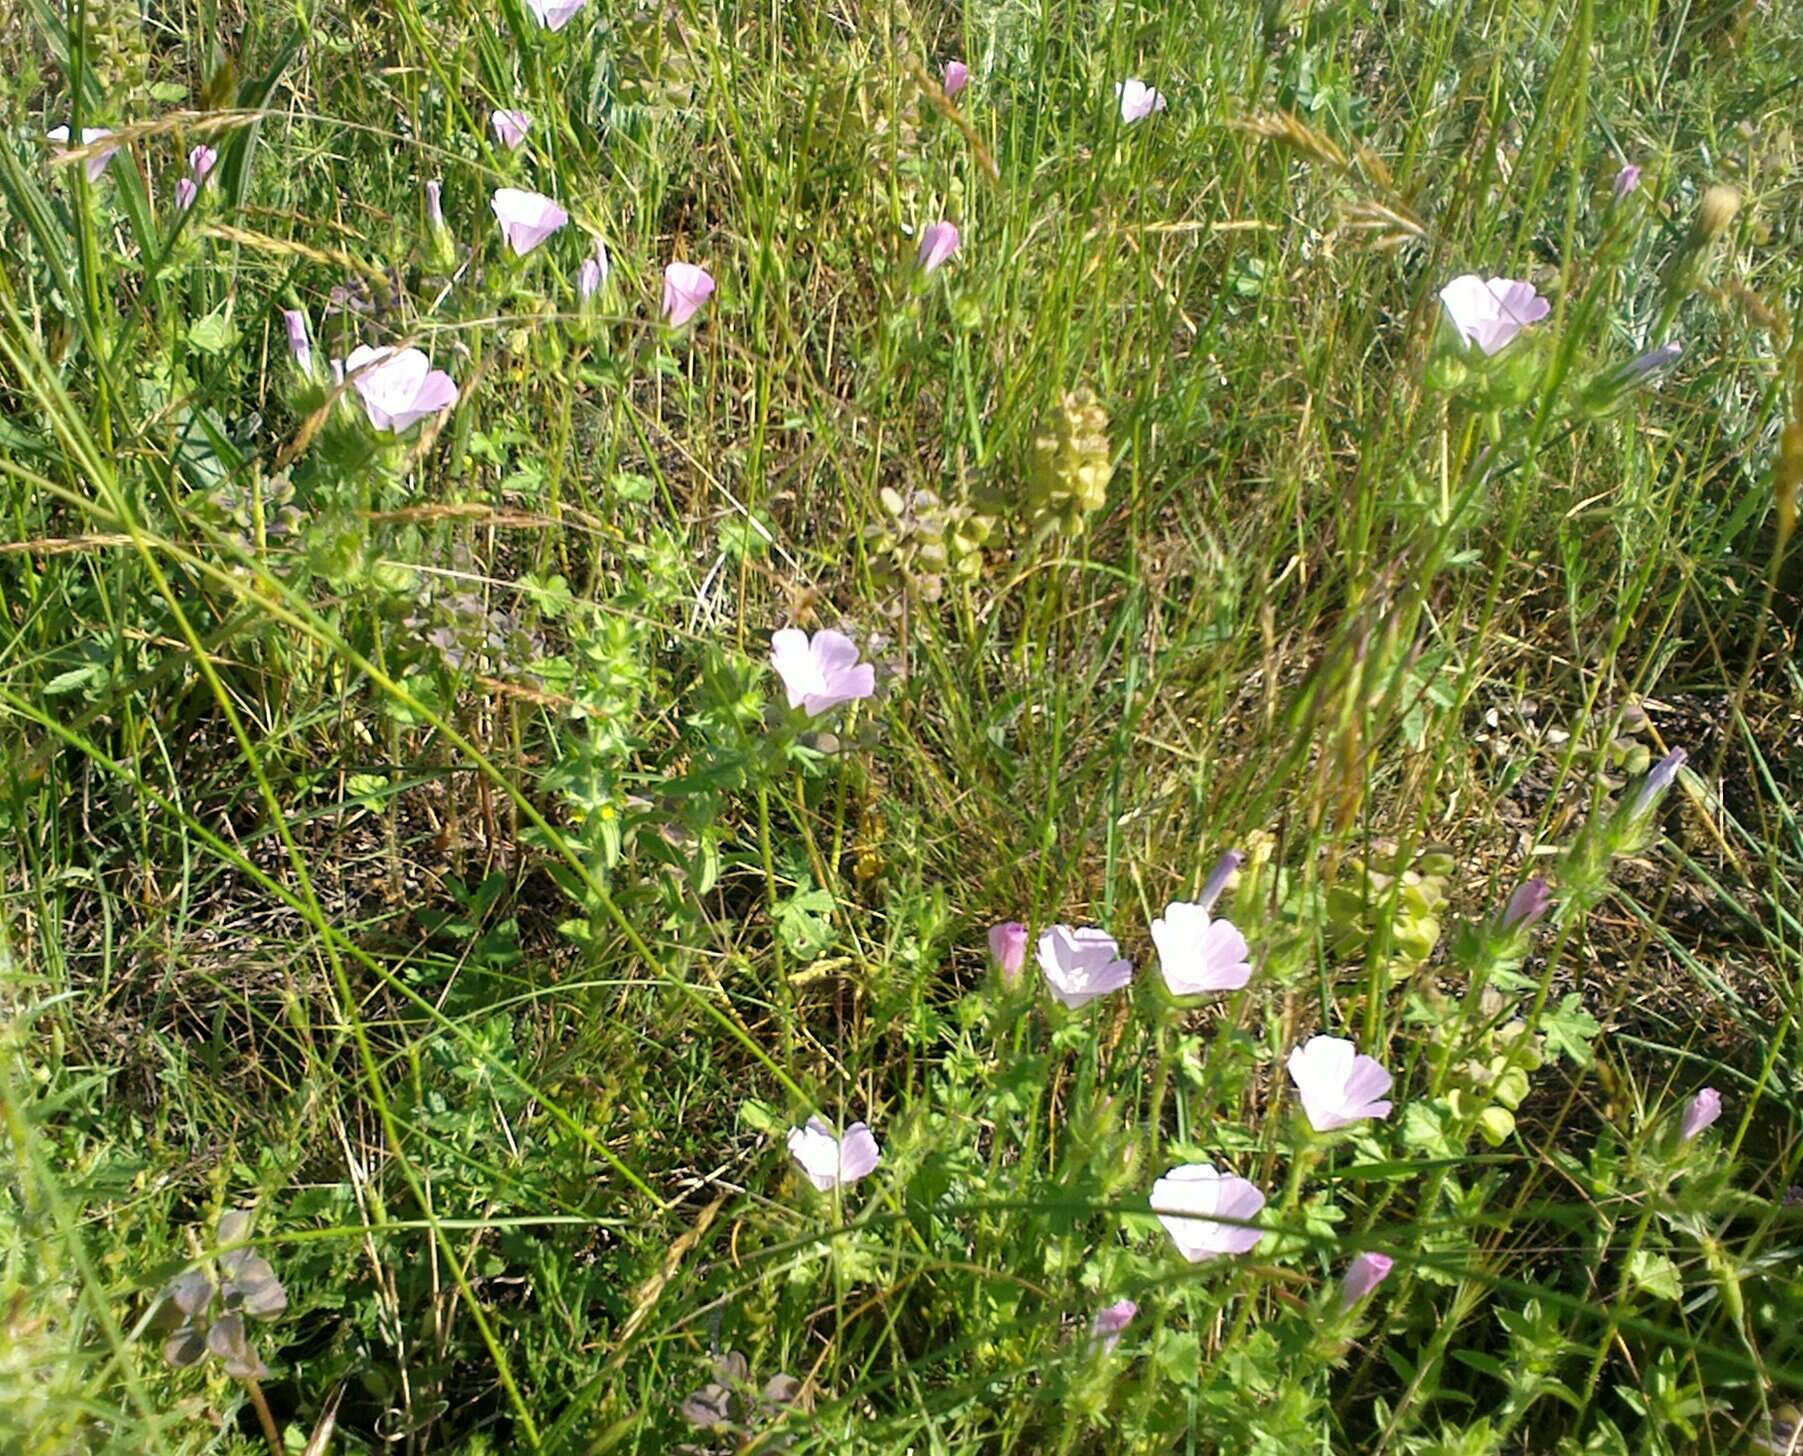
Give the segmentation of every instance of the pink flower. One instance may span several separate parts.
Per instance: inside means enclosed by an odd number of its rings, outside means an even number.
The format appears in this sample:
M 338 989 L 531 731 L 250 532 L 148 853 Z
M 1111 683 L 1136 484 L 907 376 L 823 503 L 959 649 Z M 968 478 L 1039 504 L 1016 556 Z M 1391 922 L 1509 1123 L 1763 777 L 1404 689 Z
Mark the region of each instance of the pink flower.
M 1717 1090 L 1711 1087 L 1705 1087 L 1688 1103 L 1682 1116 L 1680 1131 L 1680 1142 L 1689 1142 L 1718 1119 L 1722 1110 L 1721 1096 Z
M 203 144 L 192 149 L 188 158 L 191 175 L 197 183 L 204 181 L 217 162 L 217 152 L 211 147 Z
M 1176 1166 L 1154 1183 L 1149 1204 L 1185 1259 L 1192 1264 L 1224 1255 L 1238 1255 L 1250 1251 L 1262 1238 L 1262 1229 L 1249 1225 L 1265 1204 L 1265 1194 L 1245 1178 L 1217 1172 L 1208 1162 Z
M 1629 164 L 1623 166 L 1616 175 L 1613 186 L 1613 199 L 1619 202 L 1639 187 L 1643 170 L 1637 165 Z
M 1090 1336 L 1093 1343 L 1098 1343 L 1106 1352 L 1113 1352 L 1119 1343 L 1123 1332 L 1138 1313 L 1137 1303 L 1129 1299 L 1123 1299 L 1099 1311 L 1093 1316 L 1090 1328 Z
M 586 300 L 592 297 L 599 289 L 606 276 L 604 266 L 598 258 L 592 256 L 584 260 L 579 269 L 577 284 L 580 298 Z
M 1651 770 L 1635 796 L 1629 812 L 1632 817 L 1639 817 L 1649 812 L 1677 778 L 1679 771 L 1687 758 L 1685 749 L 1677 748 L 1672 750 Z
M 341 369 L 361 397 L 373 428 L 401 433 L 418 421 L 448 409 L 457 401 L 458 390 L 447 372 L 431 370 L 428 358 L 420 349 L 361 346 L 342 362 Z
M 1241 852 L 1231 850 L 1224 853 L 1215 864 L 1196 902 L 1203 910 L 1212 910 L 1213 906 L 1244 862 L 1245 857 Z
M 532 123 L 532 117 L 524 110 L 510 109 L 496 109 L 491 114 L 491 127 L 500 143 L 511 150 L 516 150 L 523 145 Z
M 533 192 L 504 187 L 496 190 L 491 200 L 491 207 L 500 223 L 505 239 L 517 256 L 526 256 L 568 222 L 568 213 L 551 199 Z
M 930 225 L 923 230 L 917 255 L 917 264 L 925 273 L 931 273 L 955 253 L 959 245 L 959 232 L 955 224 L 945 219 Z
M 875 666 L 858 662 L 858 647 L 844 634 L 826 628 L 810 636 L 798 628 L 778 630 L 772 637 L 771 663 L 783 683 L 790 708 L 801 707 L 809 716 L 816 716 L 846 702 L 869 698 L 875 691 Z
M 311 373 L 311 353 L 308 335 L 308 322 L 304 309 L 283 310 L 288 344 L 295 363 L 303 373 Z
M 1199 903 L 1173 902 L 1167 906 L 1163 917 L 1153 920 L 1150 927 L 1165 983 L 1175 997 L 1242 988 L 1250 978 L 1247 940 L 1230 921 L 1211 920 L 1207 910 Z
M 665 320 L 673 327 L 679 327 L 691 319 L 707 301 L 715 289 L 715 281 L 705 268 L 687 262 L 671 262 L 665 268 L 662 310 Z
M 586 0 L 526 0 L 527 6 L 542 25 L 554 32 L 561 30 L 582 7 Z
M 1028 937 L 1027 927 L 1018 922 L 1006 922 L 993 927 L 988 933 L 989 951 L 1006 981 L 1012 985 L 1024 966 Z
M 1130 125 L 1167 108 L 1166 98 L 1159 92 L 1134 77 L 1116 85 L 1122 123 Z
M 1440 298 L 1457 332 L 1490 356 L 1499 352 L 1525 328 L 1545 318 L 1551 311 L 1550 303 L 1539 296 L 1531 283 L 1503 278 L 1484 279 L 1474 274 L 1457 277 L 1441 290 Z
M 444 229 L 446 225 L 442 210 L 442 184 L 438 179 L 426 182 L 427 207 L 429 225 L 435 230 Z
M 1551 904 L 1551 887 L 1545 879 L 1536 877 L 1520 885 L 1509 899 L 1499 919 L 1500 928 L 1505 931 L 1527 930 L 1547 914 Z
M 1097 928 L 1074 929 L 1060 923 L 1040 934 L 1036 955 L 1054 999 L 1069 1009 L 1078 1009 L 1100 996 L 1125 988 L 1131 982 L 1133 965 L 1121 956 L 1114 938 Z
M 190 178 L 185 176 L 178 180 L 175 190 L 175 199 L 178 209 L 184 211 L 191 207 L 198 194 L 198 185 Z
M 1388 1117 L 1393 1104 L 1380 1098 L 1392 1087 L 1392 1075 L 1373 1058 L 1356 1053 L 1352 1041 L 1318 1035 L 1292 1051 L 1287 1067 L 1300 1095 L 1309 1123 L 1318 1132 L 1329 1132 L 1366 1119 Z
M 90 182 L 98 182 L 108 164 L 119 148 L 115 147 L 102 147 L 88 155 L 85 162 L 86 175 Z M 112 135 L 112 130 L 105 128 L 83 128 L 80 142 L 84 147 L 91 146 Z M 46 133 L 47 139 L 61 143 L 67 143 L 71 137 L 68 126 L 57 126 Z
M 828 1124 L 815 1115 L 802 1127 L 792 1128 L 787 1141 L 788 1149 L 803 1173 L 817 1190 L 827 1193 L 838 1187 L 849 1187 L 873 1171 L 880 1161 L 880 1149 L 868 1126 L 860 1121 L 850 1126 L 842 1139 L 835 1136 Z
M 944 70 L 943 91 L 948 99 L 953 98 L 967 85 L 970 74 L 967 65 L 961 61 L 953 59 L 947 62 Z
M 1366 1252 L 1356 1256 L 1350 1264 L 1341 1288 L 1341 1310 L 1348 1310 L 1371 1294 L 1389 1275 L 1393 1266 L 1393 1258 L 1380 1253 Z

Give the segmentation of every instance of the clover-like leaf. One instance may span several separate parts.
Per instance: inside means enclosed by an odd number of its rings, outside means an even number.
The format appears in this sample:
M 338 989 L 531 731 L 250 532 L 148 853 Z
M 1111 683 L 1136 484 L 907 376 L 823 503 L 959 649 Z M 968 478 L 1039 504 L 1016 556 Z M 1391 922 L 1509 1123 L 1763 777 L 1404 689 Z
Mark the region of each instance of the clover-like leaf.
M 249 1340 L 242 1317 L 236 1314 L 228 1314 L 216 1321 L 207 1332 L 206 1348 L 221 1359 L 227 1373 L 237 1379 L 256 1379 L 267 1375 L 268 1371 Z

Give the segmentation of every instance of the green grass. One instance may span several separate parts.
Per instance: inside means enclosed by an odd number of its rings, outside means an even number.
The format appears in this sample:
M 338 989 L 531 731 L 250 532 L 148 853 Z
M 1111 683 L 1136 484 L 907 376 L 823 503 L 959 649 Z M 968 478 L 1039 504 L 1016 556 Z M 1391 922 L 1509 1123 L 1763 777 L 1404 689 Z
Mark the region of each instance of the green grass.
M 276 1439 L 317 1452 L 858 1451 L 1564 1453 L 1780 1450 L 1803 1385 L 1800 953 L 1798 574 L 1785 511 L 1781 432 L 1803 433 L 1797 13 L 1788 5 L 1588 3 L 726 6 L 593 0 L 555 35 L 515 0 L 227 9 L 33 1 L 0 20 L 0 413 L 4 938 L 0 953 L 0 1453 L 257 1451 Z M 218 1219 L 241 1208 L 288 1301 L 251 1331 L 266 1374 L 166 1362 L 163 1290 L 194 1263 L 220 1274 Z M 1196 1008 L 1165 999 L 1147 926 L 1233 847 L 1251 858 L 1221 907 L 1251 941 L 1252 983 Z M 1033 967 L 1013 992 L 985 965 L 986 930 L 999 920 L 1105 926 L 1138 968 L 1132 991 L 1062 1014 Z M 1146 1209 L 1167 1168 L 1207 1159 L 1268 1193 L 1255 1252 L 1191 1266 Z M 1347 1036 L 1396 1073 L 1394 1115 L 1325 1140 L 1308 1134 L 1284 1064 L 1312 1034 Z M 454 411 L 387 443 L 324 368 L 363 344 L 418 344 L 461 388 Z M 880 667 L 877 700 L 802 725 L 766 665 L 772 630 L 842 626 Z M 1554 311 L 1486 366 L 1451 341 L 1437 293 L 1464 272 L 1531 279 Z M 786 1132 L 811 1114 L 874 1128 L 884 1161 L 843 1197 L 815 1195 L 787 1158 Z M 744 1357 L 737 1409 L 780 1372 L 797 1398 L 710 1437 L 681 1414 L 729 1351 Z M 555 196 L 572 222 L 526 260 L 505 255 L 487 200 L 503 184 Z M 671 258 L 705 264 L 719 288 L 692 326 L 660 327 L 661 270 Z M 1060 425 L 1113 467 L 1097 510 L 1058 503 Z M 1549 876 L 1555 909 L 1521 944 L 1484 930 L 1518 883 Z M 126 134 L 97 182 L 42 139 L 57 124 Z M 1689 766 L 1653 815 L 1627 822 L 1635 781 L 1673 746 Z M 1389 1281 L 1344 1316 L 1337 1281 L 1359 1250 L 1394 1255 Z M 948 217 L 963 246 L 929 277 L 912 267 L 918 228 Z M 1166 93 L 1165 112 L 1123 127 L 1113 91 L 1133 75 Z M 1140 1309 L 1112 1354 L 1086 1340 L 1091 1315 L 1124 1297 Z M 1678 1111 L 1705 1084 L 1722 1092 L 1722 1120 L 1680 1146 Z M 191 146 L 221 157 L 189 213 L 172 201 Z M 1609 372 L 1671 338 L 1676 367 L 1631 387 Z M 316 369 L 290 363 L 281 309 L 309 314 Z M 920 89 L 954 55 L 974 74 L 952 108 Z M 488 130 L 497 105 L 535 117 L 518 154 Z M 592 301 L 575 284 L 595 238 L 612 270 Z M 442 179 L 448 239 L 428 226 L 427 180 Z

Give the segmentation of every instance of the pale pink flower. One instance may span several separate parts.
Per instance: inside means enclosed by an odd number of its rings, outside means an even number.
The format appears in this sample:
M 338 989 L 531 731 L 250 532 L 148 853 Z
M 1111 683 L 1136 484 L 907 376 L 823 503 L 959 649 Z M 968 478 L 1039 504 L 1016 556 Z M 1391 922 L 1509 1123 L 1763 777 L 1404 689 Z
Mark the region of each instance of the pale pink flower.
M 442 209 L 442 183 L 437 179 L 426 182 L 427 209 L 429 225 L 435 230 L 445 229 L 446 225 Z
M 85 169 L 88 180 L 93 183 L 99 180 L 111 159 L 120 148 L 116 147 L 103 147 L 87 156 L 85 163 Z M 100 142 L 114 133 L 108 128 L 82 128 L 81 143 L 84 147 Z M 60 143 L 67 143 L 70 138 L 70 129 L 66 126 L 57 126 L 46 133 L 47 139 Z
M 191 174 L 197 184 L 205 180 L 218 161 L 216 149 L 203 144 L 197 146 L 190 151 L 188 160 Z
M 513 188 L 496 189 L 491 201 L 491 207 L 500 223 L 505 239 L 516 255 L 526 256 L 567 223 L 569 214 L 554 201 L 540 194 Z
M 311 352 L 308 334 L 308 323 L 305 311 L 300 309 L 282 310 L 285 323 L 288 344 L 295 363 L 303 373 L 311 373 Z
M 1159 956 L 1160 970 L 1173 996 L 1185 996 L 1244 987 L 1251 975 L 1247 942 L 1238 929 L 1226 919 L 1212 919 L 1202 904 L 1178 901 L 1168 904 L 1163 917 L 1153 920 L 1149 929 Z
M 184 176 L 178 180 L 175 189 L 175 201 L 178 209 L 184 211 L 191 207 L 198 194 L 198 186 L 191 178 Z
M 1680 1142 L 1689 1142 L 1718 1119 L 1722 1110 L 1722 1101 L 1719 1092 L 1711 1087 L 1705 1087 L 1688 1103 L 1682 1116 L 1680 1131 Z
M 418 421 L 450 408 L 458 398 L 457 387 L 446 372 L 431 369 L 427 354 L 416 348 L 401 349 L 361 346 L 342 362 L 342 372 L 360 395 L 373 428 L 401 433 Z
M 1299 1092 L 1308 1121 L 1317 1132 L 1330 1132 L 1367 1119 L 1388 1117 L 1394 1104 L 1381 1098 L 1392 1087 L 1392 1075 L 1373 1058 L 1357 1053 L 1352 1041 L 1318 1035 L 1292 1051 L 1287 1068 Z
M 929 273 L 935 270 L 955 253 L 959 245 L 959 232 L 955 224 L 947 220 L 942 220 L 929 225 L 922 231 L 917 257 L 917 264 L 924 272 Z
M 947 98 L 954 98 L 968 83 L 970 73 L 966 63 L 955 59 L 947 62 L 944 69 L 943 90 Z
M 1265 1204 L 1265 1194 L 1248 1180 L 1215 1170 L 1208 1162 L 1176 1166 L 1154 1183 L 1149 1204 L 1186 1260 L 1193 1263 L 1225 1255 L 1238 1255 L 1250 1251 L 1262 1238 L 1262 1229 L 1248 1226 Z
M 838 1187 L 849 1187 L 873 1171 L 880 1161 L 880 1149 L 868 1126 L 861 1121 L 850 1125 L 842 1139 L 834 1135 L 830 1126 L 815 1115 L 802 1127 L 792 1128 L 787 1141 L 788 1149 L 803 1173 L 817 1190 L 827 1193 Z
M 527 7 L 541 24 L 554 32 L 561 30 L 582 7 L 586 0 L 526 0 Z
M 1545 318 L 1551 312 L 1550 302 L 1539 296 L 1531 283 L 1497 277 L 1486 280 L 1475 274 L 1458 276 L 1441 290 L 1440 298 L 1455 329 L 1462 337 L 1477 345 L 1487 357 L 1498 353 L 1525 328 Z
M 1076 1009 L 1101 996 L 1125 988 L 1131 981 L 1133 968 L 1129 961 L 1121 957 L 1116 941 L 1104 931 L 1094 928 L 1075 929 L 1060 923 L 1040 934 L 1036 955 L 1054 999 L 1067 1008 Z
M 871 663 L 859 663 L 857 646 L 843 634 L 827 628 L 810 635 L 800 629 L 788 628 L 773 633 L 771 663 L 784 685 L 790 708 L 801 707 L 809 716 L 817 716 L 841 704 L 871 697 L 875 690 L 875 669 Z
M 671 262 L 665 268 L 662 310 L 665 321 L 673 327 L 681 327 L 697 313 L 715 290 L 715 280 L 705 268 L 686 262 Z
M 583 261 L 579 269 L 577 282 L 579 297 L 584 300 L 591 298 L 599 289 L 605 277 L 603 266 L 597 258 L 591 256 Z
M 1028 938 L 1027 927 L 1019 922 L 1006 922 L 995 926 L 988 932 L 989 951 L 1006 981 L 1013 984 L 1024 965 Z
M 496 109 L 491 114 L 491 127 L 500 143 L 511 150 L 516 150 L 522 146 L 532 125 L 532 118 L 526 111 L 517 109 Z
M 1167 102 L 1163 95 L 1136 78 L 1131 78 L 1116 85 L 1122 123 L 1130 125 L 1166 108 Z
M 1642 170 L 1638 165 L 1630 164 L 1623 166 L 1616 175 L 1613 186 L 1613 199 L 1618 202 L 1638 188 L 1641 182 Z
M 1093 1316 L 1090 1328 L 1091 1341 L 1110 1353 L 1116 1349 L 1124 1331 L 1138 1313 L 1138 1305 L 1131 1299 L 1123 1299 L 1099 1311 Z
M 1394 1260 L 1389 1256 L 1374 1252 L 1365 1252 L 1357 1255 L 1350 1264 L 1341 1288 L 1341 1310 L 1348 1310 L 1371 1294 L 1390 1275 Z

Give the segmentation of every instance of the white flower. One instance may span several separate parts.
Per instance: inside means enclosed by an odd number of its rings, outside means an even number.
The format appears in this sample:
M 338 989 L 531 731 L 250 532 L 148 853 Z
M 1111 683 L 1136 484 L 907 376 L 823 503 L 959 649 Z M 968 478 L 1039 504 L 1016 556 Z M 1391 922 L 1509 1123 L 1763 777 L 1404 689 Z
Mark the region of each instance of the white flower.
M 1122 122 L 1130 125 L 1166 108 L 1167 102 L 1163 95 L 1136 78 L 1131 78 L 1116 85 Z
M 1224 1255 L 1244 1254 L 1254 1247 L 1262 1236 L 1260 1228 L 1243 1226 L 1253 1221 L 1266 1202 L 1264 1193 L 1246 1179 L 1218 1172 L 1209 1163 L 1178 1165 L 1154 1183 L 1149 1204 L 1187 1261 L 1194 1263 Z
M 363 402 L 370 421 L 376 429 L 401 433 L 418 421 L 449 408 L 458 399 L 458 389 L 447 372 L 431 370 L 429 358 L 416 347 L 398 351 L 385 347 L 361 346 L 334 368 L 340 377 L 348 376 Z
M 850 1186 L 870 1173 L 880 1162 L 880 1149 L 868 1126 L 862 1122 L 851 1124 L 842 1139 L 834 1136 L 829 1125 L 815 1115 L 802 1127 L 792 1128 L 788 1138 L 788 1149 L 803 1173 L 818 1191 L 828 1192 L 839 1186 Z
M 1037 943 L 1037 956 L 1053 997 L 1067 1008 L 1076 1009 L 1101 996 L 1127 986 L 1132 979 L 1132 964 L 1120 956 L 1118 945 L 1106 932 L 1095 928 L 1076 929 L 1059 923 L 1042 932 Z
M 1461 336 L 1476 344 L 1486 356 L 1497 354 L 1525 328 L 1543 319 L 1551 312 L 1551 303 L 1539 296 L 1530 282 L 1499 278 L 1484 279 L 1474 274 L 1455 278 L 1441 290 L 1440 298 L 1450 319 Z
M 1352 1041 L 1318 1035 L 1292 1051 L 1287 1067 L 1300 1095 L 1309 1123 L 1318 1132 L 1329 1132 L 1367 1119 L 1388 1117 L 1394 1104 L 1382 1099 L 1392 1086 L 1392 1075 L 1373 1058 L 1357 1053 Z
M 1207 909 L 1201 903 L 1173 902 L 1167 906 L 1163 917 L 1153 921 L 1149 929 L 1158 952 L 1161 972 L 1173 995 L 1184 996 L 1213 991 L 1238 989 L 1246 985 L 1251 973 L 1247 942 L 1239 930 L 1226 919 L 1211 920 Z

